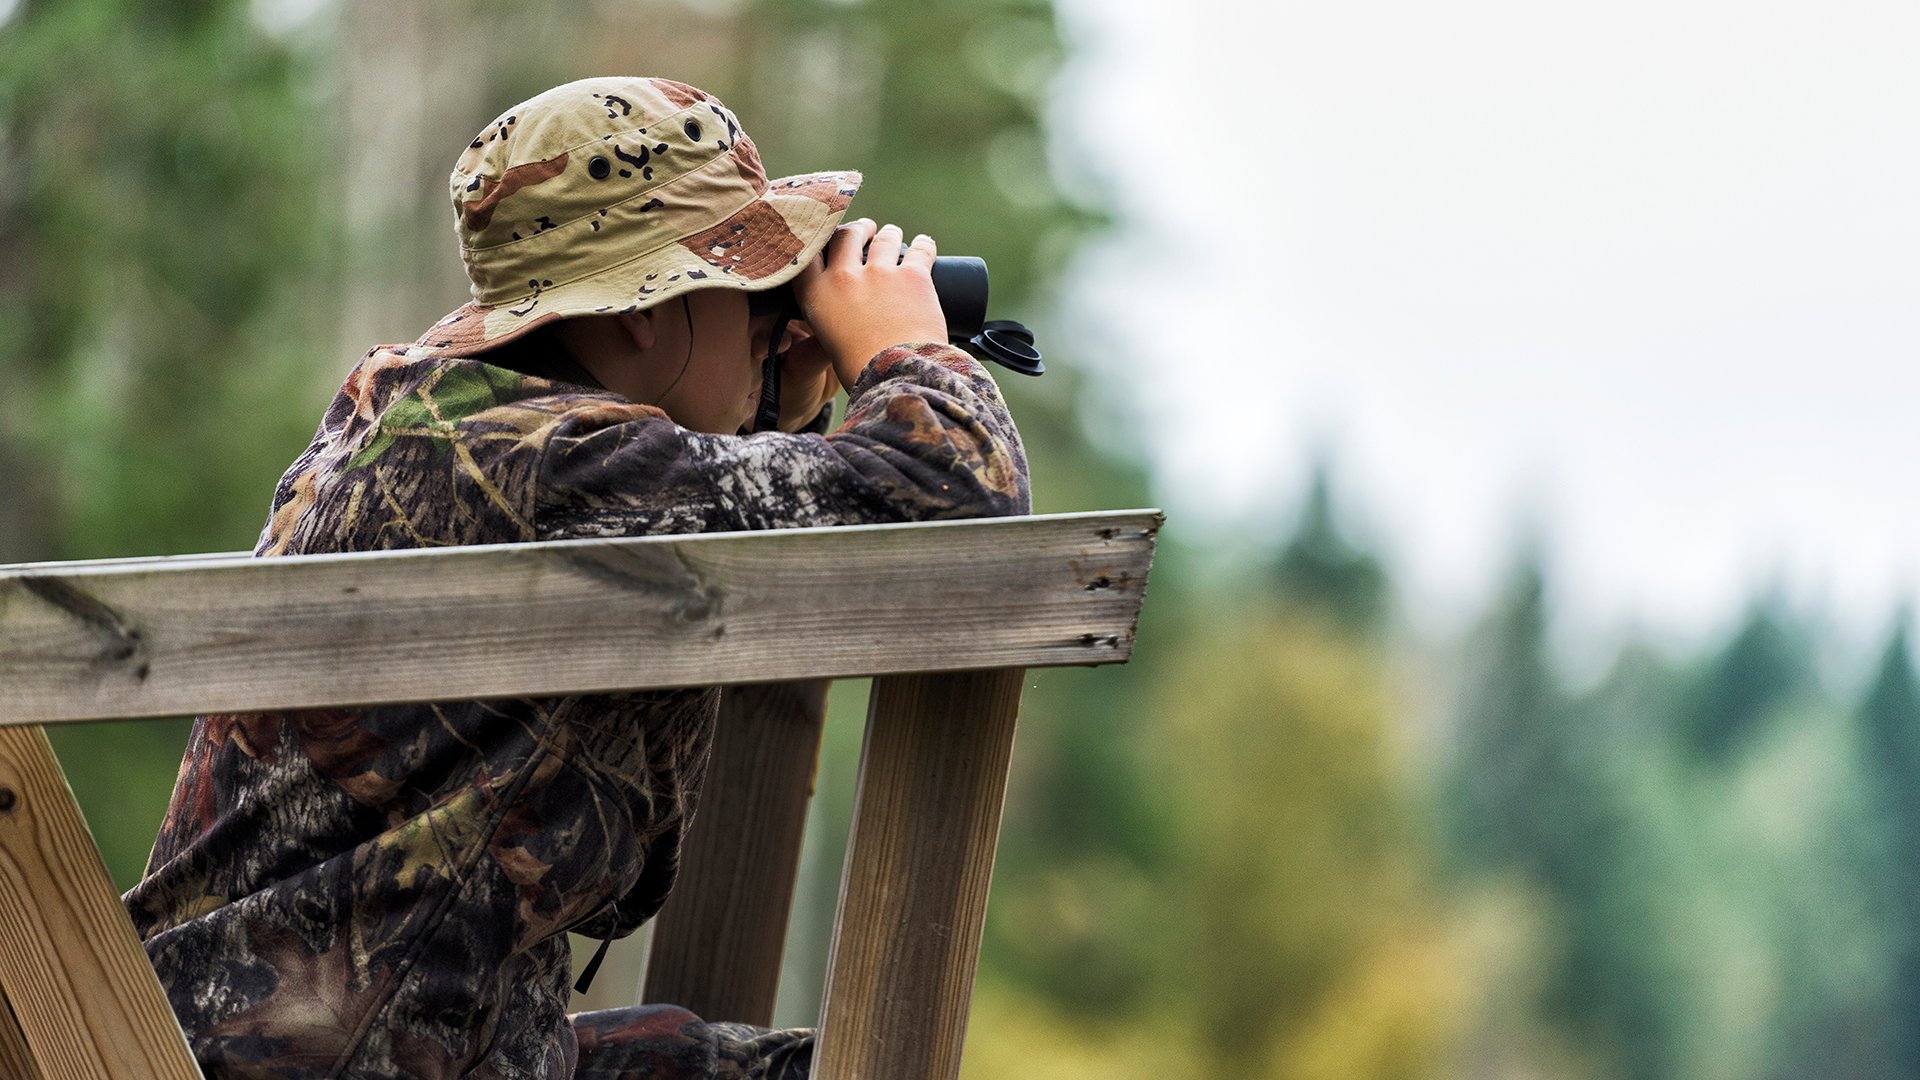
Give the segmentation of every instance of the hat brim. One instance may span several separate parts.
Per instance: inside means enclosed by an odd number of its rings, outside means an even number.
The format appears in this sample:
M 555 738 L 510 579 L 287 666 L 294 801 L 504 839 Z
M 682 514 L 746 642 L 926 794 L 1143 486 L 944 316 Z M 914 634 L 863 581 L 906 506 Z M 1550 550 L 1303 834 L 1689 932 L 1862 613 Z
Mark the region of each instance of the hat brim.
M 535 328 L 563 318 L 641 310 L 698 289 L 720 288 L 748 292 L 774 289 L 796 277 L 823 248 L 839 224 L 862 179 L 858 171 L 797 174 L 771 181 L 764 192 L 735 212 L 698 233 L 636 255 L 622 263 L 564 283 L 545 285 L 514 301 L 491 306 L 468 302 L 441 319 L 414 343 L 412 354 L 450 357 L 475 355 L 516 339 Z

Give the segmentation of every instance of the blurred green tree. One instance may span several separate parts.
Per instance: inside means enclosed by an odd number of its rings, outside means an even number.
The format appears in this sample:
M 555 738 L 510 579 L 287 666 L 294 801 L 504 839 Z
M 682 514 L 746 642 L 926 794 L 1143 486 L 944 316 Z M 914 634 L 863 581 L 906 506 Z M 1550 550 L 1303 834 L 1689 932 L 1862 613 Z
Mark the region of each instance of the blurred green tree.
M 1027 843 L 1002 840 L 1021 855 L 998 868 L 988 921 L 993 963 L 984 966 L 966 1075 L 1128 1078 L 1191 1075 L 1306 1078 L 1425 1076 L 1440 1067 L 1462 997 L 1444 903 L 1424 859 L 1425 840 L 1399 748 L 1394 682 L 1368 626 L 1356 626 L 1343 582 L 1358 584 L 1357 595 L 1384 608 L 1387 584 L 1373 557 L 1342 540 L 1328 544 L 1335 502 L 1328 470 L 1321 469 L 1287 545 L 1298 570 L 1262 578 L 1268 588 L 1161 601 L 1159 636 L 1128 667 L 1153 679 L 1144 696 L 1103 700 L 1082 741 L 1054 743 L 1106 766 L 1079 772 L 1048 755 L 1030 758 L 1027 785 L 1072 793 L 1100 810 L 1074 828 L 1049 815 Z
M 1920 787 L 1914 780 L 1920 777 L 1920 675 L 1916 675 L 1907 616 L 1900 618 L 1882 651 L 1875 675 L 1859 708 L 1864 770 L 1875 810 L 1893 831 L 1914 838 L 1912 843 L 1901 844 L 1901 863 L 1894 871 L 1893 889 L 1916 903 L 1915 915 L 1920 917 Z
M 1548 965 L 1536 1003 L 1541 1019 L 1626 1076 L 1647 1080 L 1674 1075 L 1675 1031 L 1665 984 L 1650 967 L 1658 961 L 1638 943 L 1628 913 L 1647 914 L 1647 901 L 1633 872 L 1646 843 L 1628 784 L 1632 763 L 1615 701 L 1638 680 L 1626 669 L 1584 701 L 1565 691 L 1549 650 L 1550 592 L 1539 547 L 1530 544 L 1522 553 L 1491 616 L 1469 642 L 1466 687 L 1458 712 L 1458 751 L 1445 784 L 1451 850 L 1468 876 L 1488 880 L 1515 874 L 1548 904 L 1551 937 L 1541 959 Z
M 315 191 L 327 163 L 324 114 L 311 92 L 311 59 L 261 33 L 242 0 L 153 5 L 125 0 L 25 0 L 0 32 L 0 226 L 9 257 L 0 278 L 0 374 L 10 389 L 0 403 L 0 483 L 0 534 L 8 558 L 71 558 L 249 547 L 258 531 L 278 472 L 311 432 L 315 416 L 284 388 L 310 385 L 326 323 L 311 301 L 331 281 L 330 200 Z M 117 883 L 128 886 L 141 869 L 184 742 L 183 722 L 56 728 L 53 738 Z
M 996 883 L 993 916 L 1005 933 L 1062 967 L 1098 954 L 1093 969 L 1125 980 L 1131 992 L 1103 1003 L 1059 992 L 1061 983 L 1002 968 L 983 971 L 965 1076 L 1156 1078 L 1179 1075 L 1317 1080 L 1430 1077 L 1443 1065 L 1465 996 L 1457 945 L 1446 926 L 1446 903 L 1431 874 L 1391 720 L 1398 711 L 1389 677 L 1372 646 L 1349 637 L 1320 618 L 1269 605 L 1254 617 L 1188 623 L 1147 706 L 1154 722 L 1124 731 L 1139 766 L 1135 797 L 1157 809 L 1167 841 L 1144 866 L 1099 848 L 1066 854 L 1048 872 Z M 1060 937 L 1077 939 L 1078 949 L 1056 947 Z
M 1888 954 L 1889 982 L 1866 1022 L 1867 1055 L 1877 1076 L 1920 1077 L 1920 1028 L 1913 1020 L 1920 1015 L 1920 674 L 1916 674 L 1909 629 L 1910 617 L 1902 612 L 1883 650 L 1875 675 L 1858 710 L 1860 762 L 1868 821 L 1882 840 L 1884 854 L 1865 883 L 1876 898 Z
M 1470 869 L 1483 872 L 1510 866 L 1540 872 L 1543 853 L 1553 844 L 1547 808 L 1560 804 L 1553 787 L 1564 771 L 1550 733 L 1562 724 L 1569 706 L 1548 656 L 1546 579 L 1538 551 L 1530 550 L 1521 556 L 1495 612 L 1470 645 L 1472 665 L 1459 713 L 1459 751 L 1450 781 L 1448 801 L 1452 848 Z
M 0 370 L 9 382 L 8 421 L 57 492 L 44 553 L 57 557 L 145 554 L 250 546 L 280 467 L 311 431 L 314 418 L 277 391 L 309 382 L 317 351 L 312 337 L 327 324 L 309 300 L 328 280 L 330 211 L 313 184 L 325 165 L 324 115 L 310 93 L 305 58 L 263 35 L 240 0 L 179 5 L 28 0 L 0 35 L 0 170 L 12 180 L 0 192 L 0 234 L 7 235 L 14 272 L 0 282 L 6 332 L 0 336 Z
M 1186 1001 L 1216 1074 L 1414 1076 L 1430 1069 L 1450 1025 L 1445 937 L 1437 932 L 1438 909 L 1390 720 L 1398 711 L 1390 681 L 1371 650 L 1319 619 L 1283 615 L 1197 637 L 1178 656 L 1183 674 L 1162 700 L 1166 732 L 1154 740 L 1165 763 L 1161 792 L 1178 803 L 1178 839 L 1171 862 L 1167 971 L 1158 982 L 1162 1009 Z M 1378 982 L 1369 973 L 1378 966 L 1392 971 Z
M 1279 596 L 1287 605 L 1316 612 L 1339 627 L 1361 635 L 1375 635 L 1386 628 L 1389 596 L 1386 571 L 1376 557 L 1352 544 L 1342 531 L 1334 501 L 1330 462 L 1322 455 L 1311 466 L 1309 489 L 1295 533 L 1280 550 L 1270 572 Z
M 1760 735 L 1778 710 L 1812 688 L 1815 676 L 1807 632 L 1796 626 L 1776 598 L 1757 599 L 1729 644 L 1702 671 L 1679 718 L 1679 734 L 1688 749 L 1704 762 L 1727 762 Z

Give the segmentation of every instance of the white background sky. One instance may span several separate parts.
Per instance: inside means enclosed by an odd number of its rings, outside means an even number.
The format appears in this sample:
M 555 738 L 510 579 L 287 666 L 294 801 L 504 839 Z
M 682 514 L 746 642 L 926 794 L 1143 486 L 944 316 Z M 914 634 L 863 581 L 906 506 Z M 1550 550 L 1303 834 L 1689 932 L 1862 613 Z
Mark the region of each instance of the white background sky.
M 1721 630 L 1764 582 L 1781 579 L 1790 597 L 1873 636 L 1920 583 L 1920 518 L 1912 477 L 1920 446 L 1920 5 L 1908 0 L 1658 0 L 1250 3 L 1059 0 L 1075 56 L 1057 87 L 1056 134 L 1115 187 L 1128 227 L 1084 265 L 1069 313 L 1128 327 L 1110 374 L 1141 388 L 1170 514 L 1224 534 L 1266 523 L 1296 499 L 1315 445 L 1329 447 L 1350 502 L 1399 572 L 1415 619 L 1448 624 L 1485 602 L 1527 517 L 1542 521 L 1566 614 L 1590 629 L 1630 626 L 1685 639 Z

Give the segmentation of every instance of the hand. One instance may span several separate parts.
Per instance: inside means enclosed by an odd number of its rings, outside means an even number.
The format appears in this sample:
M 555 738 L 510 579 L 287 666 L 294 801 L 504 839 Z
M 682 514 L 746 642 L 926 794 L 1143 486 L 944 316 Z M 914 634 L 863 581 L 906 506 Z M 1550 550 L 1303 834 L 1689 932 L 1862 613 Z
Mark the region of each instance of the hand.
M 850 390 L 868 361 L 884 349 L 907 342 L 946 341 L 946 322 L 930 275 L 936 251 L 932 238 L 919 234 L 902 256 L 902 230 L 891 224 L 876 229 L 873 220 L 863 218 L 840 226 L 821 253 L 794 281 L 795 293 L 814 335 L 829 356 L 842 385 Z

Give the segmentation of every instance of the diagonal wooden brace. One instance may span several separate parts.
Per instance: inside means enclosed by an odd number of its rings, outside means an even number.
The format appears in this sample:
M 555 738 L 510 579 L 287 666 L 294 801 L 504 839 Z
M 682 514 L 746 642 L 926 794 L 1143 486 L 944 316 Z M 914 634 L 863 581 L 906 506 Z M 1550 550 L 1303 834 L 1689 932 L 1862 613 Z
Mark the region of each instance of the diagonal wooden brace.
M 156 1080 L 201 1080 L 200 1072 L 123 908 L 41 726 L 0 727 L 0 994 L 12 1012 L 0 1027 L 10 1028 L 15 1019 L 26 1049 L 47 1080 L 134 1076 Z M 23 1048 L 9 1043 L 13 1031 L 0 1031 L 0 1063 Z
M 5 1077 L 9 1080 L 45 1080 L 45 1074 L 32 1057 L 11 1006 L 0 992 L 0 1077 Z

